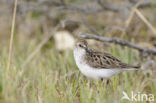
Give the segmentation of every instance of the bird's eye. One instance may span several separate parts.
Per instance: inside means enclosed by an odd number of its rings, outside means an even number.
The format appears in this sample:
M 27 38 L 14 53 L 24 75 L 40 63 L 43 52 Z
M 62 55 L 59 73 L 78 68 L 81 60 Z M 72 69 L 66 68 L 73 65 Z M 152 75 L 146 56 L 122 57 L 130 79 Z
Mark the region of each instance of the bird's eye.
M 83 45 L 81 44 L 79 44 L 79 47 L 83 47 Z

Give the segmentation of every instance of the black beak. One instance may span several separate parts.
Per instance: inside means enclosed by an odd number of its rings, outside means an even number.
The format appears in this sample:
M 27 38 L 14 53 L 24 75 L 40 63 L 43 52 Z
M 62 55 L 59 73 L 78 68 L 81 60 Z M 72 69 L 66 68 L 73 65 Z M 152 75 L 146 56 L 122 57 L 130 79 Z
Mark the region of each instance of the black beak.
M 87 50 L 85 51 L 90 53 L 92 51 L 88 48 L 84 49 Z

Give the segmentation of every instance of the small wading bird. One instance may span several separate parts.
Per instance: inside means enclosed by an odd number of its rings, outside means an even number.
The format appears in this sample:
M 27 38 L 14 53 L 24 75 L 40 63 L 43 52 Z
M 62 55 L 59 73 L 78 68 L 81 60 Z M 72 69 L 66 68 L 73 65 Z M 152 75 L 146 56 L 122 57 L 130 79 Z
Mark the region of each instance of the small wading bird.
M 74 57 L 77 65 L 79 69 L 82 73 L 84 75 L 89 78 L 91 78 L 97 80 L 101 80 L 105 79 L 107 80 L 114 75 L 126 70 L 135 70 L 139 69 L 139 66 L 132 66 L 128 64 L 124 63 L 110 54 L 103 52 L 105 53 L 95 51 L 88 48 L 88 45 L 86 40 L 78 40 L 76 43 L 75 47 L 73 53 L 74 51 Z

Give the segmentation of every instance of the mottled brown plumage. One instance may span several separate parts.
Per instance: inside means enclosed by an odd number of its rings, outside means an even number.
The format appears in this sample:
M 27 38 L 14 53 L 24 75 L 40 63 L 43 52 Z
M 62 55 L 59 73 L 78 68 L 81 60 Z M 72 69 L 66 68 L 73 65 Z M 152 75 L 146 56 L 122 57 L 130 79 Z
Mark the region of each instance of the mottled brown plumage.
M 103 78 L 107 79 L 123 71 L 127 70 L 131 70 L 135 69 L 135 70 L 139 68 L 138 66 L 132 66 L 128 64 L 124 63 L 110 54 L 108 53 L 99 52 L 89 49 L 86 41 L 84 40 L 78 40 L 76 43 L 74 50 L 73 49 L 74 58 L 79 69 L 82 73 L 83 74 L 88 77 L 91 78 L 98 80 L 103 79 Z
M 119 68 L 117 69 L 122 68 L 128 68 L 126 69 L 131 68 L 138 68 L 138 66 L 132 66 L 128 64 L 124 63 L 110 54 L 105 52 L 104 53 L 100 52 L 97 52 L 87 48 L 86 51 L 85 59 L 86 63 L 95 68 L 99 68 L 103 69 L 103 68 L 107 69 L 111 68 L 113 69 L 117 68 L 115 69 Z

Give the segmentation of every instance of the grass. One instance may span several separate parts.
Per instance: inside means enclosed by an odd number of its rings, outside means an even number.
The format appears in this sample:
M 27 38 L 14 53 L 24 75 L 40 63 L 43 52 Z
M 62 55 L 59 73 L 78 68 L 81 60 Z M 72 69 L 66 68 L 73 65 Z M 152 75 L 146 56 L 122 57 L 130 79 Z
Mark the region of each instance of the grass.
M 127 103 L 132 101 L 125 100 L 121 100 L 122 95 L 123 96 L 122 92 L 125 91 L 129 96 L 131 93 L 131 91 L 145 93 L 150 93 L 156 95 L 156 84 L 150 78 L 154 76 L 148 76 L 143 74 L 142 70 L 136 71 L 126 71 L 119 74 L 111 78 L 111 83 L 107 86 L 105 82 L 99 81 L 89 80 L 80 73 L 76 65 L 71 51 L 58 52 L 50 43 L 50 47 L 46 48 L 43 47 L 41 51 L 23 68 L 21 66 L 24 61 L 29 54 L 34 50 L 38 43 L 33 41 L 35 40 L 26 39 L 23 45 L 16 41 L 14 45 L 13 53 L 11 62 L 10 67 L 10 71 L 8 71 L 9 76 L 6 79 L 4 74 L 7 66 L 8 49 L 4 46 L 1 47 L 0 52 L 0 102 L 3 103 L 96 103 Z M 122 61 L 133 64 L 138 60 L 139 60 L 137 52 L 128 48 L 122 48 L 118 46 L 112 45 L 109 51 L 111 53 L 115 56 L 119 57 Z M 143 103 L 147 103 L 144 100 Z M 14 40 L 18 40 L 17 38 Z M 140 102 L 135 102 L 138 103 Z

